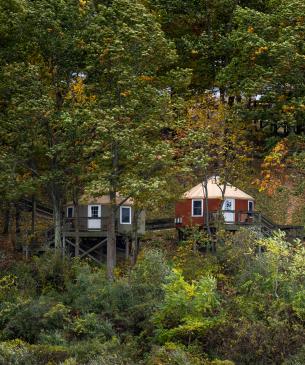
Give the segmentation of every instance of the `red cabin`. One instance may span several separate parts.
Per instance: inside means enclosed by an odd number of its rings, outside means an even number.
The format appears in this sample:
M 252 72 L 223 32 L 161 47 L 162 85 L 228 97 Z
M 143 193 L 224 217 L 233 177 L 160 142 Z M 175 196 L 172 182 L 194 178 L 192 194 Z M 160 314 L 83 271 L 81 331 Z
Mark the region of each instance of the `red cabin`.
M 227 182 L 223 201 L 222 196 L 222 192 L 225 186 L 219 183 L 219 177 L 213 177 L 208 180 L 207 188 L 208 194 L 208 211 L 210 223 L 214 221 L 221 211 L 225 224 L 243 224 L 252 223 L 254 216 L 255 201 L 253 197 L 228 183 Z M 205 225 L 206 215 L 206 204 L 205 195 L 202 182 L 185 193 L 183 195 L 182 199 L 176 203 L 175 216 L 175 223 L 177 228 L 181 228 L 196 225 L 200 226 Z

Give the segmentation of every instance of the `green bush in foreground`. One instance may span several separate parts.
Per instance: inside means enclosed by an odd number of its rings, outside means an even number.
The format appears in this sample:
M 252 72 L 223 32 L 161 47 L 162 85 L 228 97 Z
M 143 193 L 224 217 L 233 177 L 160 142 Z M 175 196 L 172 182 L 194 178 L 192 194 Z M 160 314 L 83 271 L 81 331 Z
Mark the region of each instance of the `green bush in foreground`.
M 73 260 L 58 260 L 57 256 L 47 255 L 28 263 L 20 262 L 7 269 L 0 278 L 0 365 L 104 365 L 298 365 L 304 363 L 304 324 L 303 320 L 304 304 L 304 260 L 302 243 L 289 244 L 281 234 L 263 241 L 241 231 L 233 237 L 226 237 L 216 254 L 200 253 L 192 243 L 178 247 L 173 260 L 168 263 L 162 250 L 153 248 L 143 250 L 136 265 L 121 273 L 114 282 L 107 282 L 103 267 L 96 267 L 85 261 Z M 27 289 L 24 277 L 31 280 Z M 195 262 L 194 279 L 191 273 Z M 52 267 L 53 260 L 58 273 Z

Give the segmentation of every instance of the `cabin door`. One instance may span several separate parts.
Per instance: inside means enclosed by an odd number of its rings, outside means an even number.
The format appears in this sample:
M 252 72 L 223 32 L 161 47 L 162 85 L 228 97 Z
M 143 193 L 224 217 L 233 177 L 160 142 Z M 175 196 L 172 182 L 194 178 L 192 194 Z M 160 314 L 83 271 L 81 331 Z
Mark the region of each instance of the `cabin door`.
M 222 210 L 223 210 L 224 221 L 227 223 L 234 223 L 235 221 L 235 200 L 233 199 L 225 199 Z
M 100 230 L 101 228 L 101 205 L 88 205 L 88 229 L 96 230 Z

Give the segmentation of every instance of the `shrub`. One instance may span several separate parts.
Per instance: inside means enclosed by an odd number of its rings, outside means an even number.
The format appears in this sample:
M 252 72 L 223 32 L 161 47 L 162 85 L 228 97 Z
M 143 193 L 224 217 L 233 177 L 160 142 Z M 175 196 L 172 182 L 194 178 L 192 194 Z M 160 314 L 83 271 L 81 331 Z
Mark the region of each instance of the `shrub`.
M 76 343 L 72 344 L 71 348 L 71 352 L 73 355 L 73 357 L 77 359 L 77 364 L 88 365 L 124 365 L 137 364 L 134 360 L 129 358 L 126 354 L 124 349 L 124 345 L 118 339 L 114 337 L 110 341 L 102 343 L 95 339 L 90 341 L 83 341 Z
M 64 348 L 53 346 L 30 345 L 20 340 L 15 340 L 7 342 L 0 342 L 0 365 L 42 365 L 54 363 L 58 363 L 63 361 L 69 356 L 67 351 Z
M 196 356 L 194 356 L 187 352 L 186 348 L 184 346 L 170 343 L 169 343 L 164 346 L 160 347 L 154 347 L 145 365 L 204 365 L 203 359 Z
M 208 329 L 216 325 L 220 318 L 217 315 L 217 310 L 219 307 L 216 290 L 216 280 L 211 277 L 200 278 L 202 279 L 189 283 L 185 281 L 181 273 L 177 270 L 173 270 L 168 278 L 168 283 L 164 285 L 165 295 L 164 302 L 160 304 L 158 312 L 155 314 L 154 321 L 157 327 L 157 337 L 161 343 L 168 341 L 186 341 L 190 343 L 192 337 L 203 334 Z
M 83 339 L 94 338 L 101 341 L 105 341 L 111 339 L 115 334 L 111 324 L 109 321 L 100 319 L 95 313 L 89 313 L 80 317 L 76 317 L 71 323 L 68 328 L 71 335 L 77 338 Z
M 103 306 L 102 296 L 106 286 L 109 285 L 106 279 L 104 270 L 102 269 L 92 267 L 86 262 L 80 262 L 76 259 L 73 263 L 74 279 L 66 282 L 66 290 L 62 296 L 64 303 L 70 306 L 74 311 L 87 312 L 98 312 L 102 310 Z
M 48 331 L 58 329 L 62 329 L 68 320 L 69 309 L 62 304 L 61 303 L 53 304 L 41 298 L 40 300 L 25 300 L 23 303 L 20 298 L 17 303 L 5 303 L 5 307 L 2 308 L 0 315 L 1 323 L 3 327 L 2 332 L 2 339 L 6 340 L 18 338 L 22 339 L 30 343 L 35 343 L 39 338 L 41 331 Z
M 48 308 L 48 304 L 40 304 L 37 300 L 32 301 L 28 300 L 21 304 L 21 303 L 14 307 L 10 309 L 10 313 L 7 315 L 6 322 L 2 331 L 2 339 L 12 339 L 19 338 L 24 340 L 30 343 L 34 343 L 38 339 L 39 333 L 43 327 L 43 315 L 47 312 Z
M 284 361 L 282 365 L 304 365 L 305 363 L 305 345 L 303 345 L 303 347 L 295 354 L 291 356 L 287 359 Z

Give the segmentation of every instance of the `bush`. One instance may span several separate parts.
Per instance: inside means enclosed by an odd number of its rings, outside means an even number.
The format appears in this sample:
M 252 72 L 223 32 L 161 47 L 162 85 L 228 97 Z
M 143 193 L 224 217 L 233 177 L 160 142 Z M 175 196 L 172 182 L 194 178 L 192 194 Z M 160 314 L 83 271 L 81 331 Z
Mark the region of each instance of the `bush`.
M 157 334 L 158 340 L 162 343 L 169 341 L 182 341 L 190 343 L 191 338 L 202 335 L 210 328 L 216 325 L 220 318 L 216 315 L 219 308 L 219 303 L 217 298 L 216 285 L 216 280 L 211 277 L 204 277 L 197 281 L 193 281 L 189 283 L 185 281 L 181 273 L 177 270 L 173 270 L 168 278 L 168 283 L 164 285 L 165 295 L 164 302 L 160 304 L 159 309 L 156 313 L 154 319 L 157 329 Z
M 164 346 L 160 347 L 154 347 L 147 361 L 146 365 L 204 365 L 204 360 L 187 352 L 184 346 L 169 343 Z
M 5 303 L 0 313 L 0 318 L 2 326 L 2 339 L 6 340 L 18 338 L 30 343 L 35 343 L 39 338 L 41 332 L 64 328 L 64 324 L 68 322 L 68 317 L 69 309 L 60 303 L 53 304 L 41 298 L 40 300 L 26 300 L 22 303 L 20 300 L 16 303 Z
M 298 351 L 303 344 L 304 338 L 304 329 L 302 325 L 292 324 L 287 321 L 277 321 L 271 318 L 269 322 L 261 321 L 250 321 L 244 318 L 235 319 L 234 323 L 230 322 L 225 323 L 217 329 L 216 333 L 212 330 L 206 338 L 207 342 L 205 347 L 208 352 L 211 348 L 220 358 L 229 358 L 237 364 L 248 365 L 275 364 L 280 365 L 290 354 Z
M 305 344 L 297 353 L 291 356 L 287 359 L 284 361 L 282 365 L 304 365 L 305 363 Z
M 28 300 L 21 304 L 19 302 L 17 306 L 11 306 L 7 309 L 6 316 L 6 322 L 2 331 L 2 339 L 8 340 L 18 338 L 22 339 L 30 343 L 34 343 L 38 340 L 39 333 L 43 327 L 43 316 L 48 310 L 49 304 L 42 304 L 35 300 L 33 301 Z
M 68 328 L 70 335 L 80 339 L 85 339 L 94 338 L 102 342 L 111 339 L 115 334 L 111 324 L 109 321 L 100 319 L 95 313 L 89 313 L 80 317 L 76 317 L 70 324 Z
M 115 337 L 108 342 L 102 343 L 95 339 L 91 341 L 83 341 L 75 343 L 71 346 L 71 352 L 73 355 L 73 357 L 77 359 L 77 365 L 88 365 L 126 365 L 137 364 L 134 360 L 129 358 L 125 351 L 124 345 Z
M 42 365 L 54 363 L 58 363 L 64 361 L 69 356 L 67 351 L 64 348 L 52 346 L 30 345 L 20 340 L 15 340 L 7 342 L 0 342 L 0 365 Z

